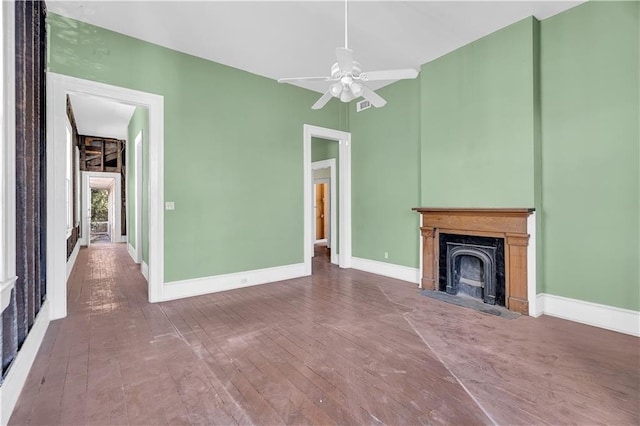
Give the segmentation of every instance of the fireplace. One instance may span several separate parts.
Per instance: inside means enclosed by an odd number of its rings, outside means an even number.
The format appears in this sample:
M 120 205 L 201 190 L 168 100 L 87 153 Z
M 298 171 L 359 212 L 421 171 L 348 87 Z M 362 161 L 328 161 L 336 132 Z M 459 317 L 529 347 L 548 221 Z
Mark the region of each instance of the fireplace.
M 453 295 L 464 295 L 482 300 L 486 304 L 505 306 L 504 245 L 503 239 L 499 238 L 484 237 L 439 233 L 439 276 L 438 289 Z
M 529 237 L 527 233 L 527 219 L 534 209 L 470 209 L 414 208 L 422 214 L 423 262 L 421 288 L 431 290 L 437 290 L 453 294 L 479 299 L 488 304 L 504 306 L 508 309 L 523 314 L 528 314 L 527 283 L 527 249 Z

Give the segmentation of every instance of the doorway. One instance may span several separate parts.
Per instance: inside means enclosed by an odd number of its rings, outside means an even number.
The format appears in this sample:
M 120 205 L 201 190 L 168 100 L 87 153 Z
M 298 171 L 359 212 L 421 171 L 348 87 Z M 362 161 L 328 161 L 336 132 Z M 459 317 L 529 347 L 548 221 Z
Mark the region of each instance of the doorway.
M 117 102 L 148 108 L 148 151 L 149 247 L 148 298 L 150 302 L 163 301 L 164 266 L 163 261 L 164 246 L 163 223 L 164 218 L 163 173 L 164 120 L 164 101 L 162 96 L 49 72 L 47 76 L 47 120 L 50 124 L 47 128 L 47 163 L 61 166 L 47 168 L 47 177 L 49 188 L 47 192 L 47 225 L 49 230 L 47 242 L 47 253 L 49 257 L 47 264 L 47 288 L 48 298 L 51 304 L 51 319 L 65 318 L 67 310 L 66 263 L 65 252 L 59 248 L 65 243 L 66 206 L 64 197 L 58 197 L 60 193 L 64 194 L 65 182 L 65 152 L 63 145 L 65 138 L 66 97 L 70 94 L 78 94 L 99 97 Z
M 314 258 L 319 243 L 325 245 L 329 255 L 330 263 L 339 265 L 338 246 L 339 237 L 338 222 L 338 213 L 339 209 L 337 184 L 336 161 L 335 157 L 326 160 L 316 161 L 311 164 L 313 172 L 313 185 L 314 185 L 312 201 L 313 217 L 312 227 L 313 231 L 313 254 Z M 321 185 L 324 197 L 321 208 L 324 216 L 321 227 L 324 235 L 320 236 L 318 233 L 319 229 L 318 220 L 317 200 L 318 192 L 316 188 Z
M 351 134 L 347 132 L 304 124 L 303 151 L 303 222 L 304 226 L 303 239 L 303 254 L 305 275 L 312 275 L 312 259 L 314 251 L 314 232 L 313 185 L 312 138 L 320 138 L 338 143 L 338 191 L 330 191 L 334 194 L 339 193 L 338 203 L 332 203 L 340 205 L 337 221 L 332 219 L 333 228 L 338 237 L 332 244 L 332 257 L 337 249 L 337 264 L 342 268 L 351 268 L 351 172 Z
M 95 242 L 104 242 L 121 243 L 126 236 L 122 236 L 120 220 L 122 216 L 121 193 L 122 184 L 120 173 L 96 172 L 82 172 L 82 227 L 81 244 L 88 247 Z M 106 209 L 106 218 L 93 209 L 102 209 L 102 203 Z M 98 190 L 106 194 L 105 200 Z
M 330 244 L 328 244 L 330 228 L 329 211 L 329 183 L 328 179 L 316 179 L 314 182 L 315 206 L 314 204 L 315 230 L 315 243 L 325 243 L 330 249 Z

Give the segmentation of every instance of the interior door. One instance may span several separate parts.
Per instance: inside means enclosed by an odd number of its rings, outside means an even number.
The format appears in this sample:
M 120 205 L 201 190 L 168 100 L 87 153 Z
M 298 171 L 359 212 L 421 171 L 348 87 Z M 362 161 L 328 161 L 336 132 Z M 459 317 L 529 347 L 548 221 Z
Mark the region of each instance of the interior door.
M 315 185 L 316 190 L 315 191 L 316 196 L 315 205 L 316 206 L 315 210 L 316 236 L 316 240 L 321 240 L 326 238 L 325 212 L 326 212 L 325 204 L 326 196 L 325 197 L 326 189 L 326 184 L 320 183 Z

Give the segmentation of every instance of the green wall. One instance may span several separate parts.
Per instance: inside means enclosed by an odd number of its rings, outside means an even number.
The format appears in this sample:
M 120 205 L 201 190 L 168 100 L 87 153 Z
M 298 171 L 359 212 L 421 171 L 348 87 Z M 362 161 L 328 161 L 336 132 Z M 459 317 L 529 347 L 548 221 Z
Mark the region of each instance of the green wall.
M 134 160 L 135 140 L 139 132 L 142 131 L 142 174 L 143 178 L 142 201 L 142 257 L 144 262 L 148 263 L 149 246 L 148 223 L 149 218 L 148 214 L 149 210 L 148 199 L 149 183 L 148 179 L 149 173 L 149 159 L 148 154 L 149 150 L 148 139 L 148 109 L 144 107 L 136 107 L 131 119 L 128 128 L 127 151 L 127 193 L 129 194 L 128 203 L 128 242 L 135 248 L 137 248 L 135 221 L 134 215 L 135 213 L 134 181 L 136 172 L 136 165 Z
M 542 190 L 544 213 L 544 292 L 562 296 L 636 310 L 640 309 L 639 241 L 640 225 L 639 125 L 640 120 L 639 83 L 640 45 L 639 2 L 589 2 L 542 22 L 541 34 L 542 121 L 543 159 Z
M 534 89 L 534 44 L 535 18 L 527 18 L 422 66 L 420 77 L 421 85 L 421 205 L 428 207 L 534 207 Z
M 54 14 L 49 14 L 50 34 L 50 71 L 157 94 L 164 96 L 165 132 L 164 199 L 175 202 L 175 211 L 165 211 L 164 236 L 165 282 L 299 263 L 303 262 L 303 239 L 302 140 L 304 123 L 333 128 L 340 126 L 340 107 L 335 100 L 318 112 L 310 109 L 318 94 L 152 44 Z
M 420 158 L 420 79 L 397 82 L 378 91 L 388 102 L 384 108 L 371 108 L 357 113 L 353 104 L 349 117 L 352 136 L 352 178 L 353 256 L 405 266 L 418 268 L 419 262 L 419 215 L 410 209 L 419 206 Z M 385 259 L 385 251 L 389 257 Z

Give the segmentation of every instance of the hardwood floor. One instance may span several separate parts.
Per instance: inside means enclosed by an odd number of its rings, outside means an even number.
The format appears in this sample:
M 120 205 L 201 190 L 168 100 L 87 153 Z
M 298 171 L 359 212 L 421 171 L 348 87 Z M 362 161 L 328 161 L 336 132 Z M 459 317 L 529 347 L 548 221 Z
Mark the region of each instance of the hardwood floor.
M 146 303 L 146 282 L 126 252 L 125 244 L 103 244 L 81 250 L 69 284 L 69 315 L 64 320 L 52 321 L 9 425 L 64 424 L 147 424 L 395 424 L 639 424 L 640 342 L 637 338 L 549 317 L 506 320 L 420 296 L 414 285 L 354 270 L 339 270 L 321 253 L 314 258 L 314 276 L 158 304 Z

